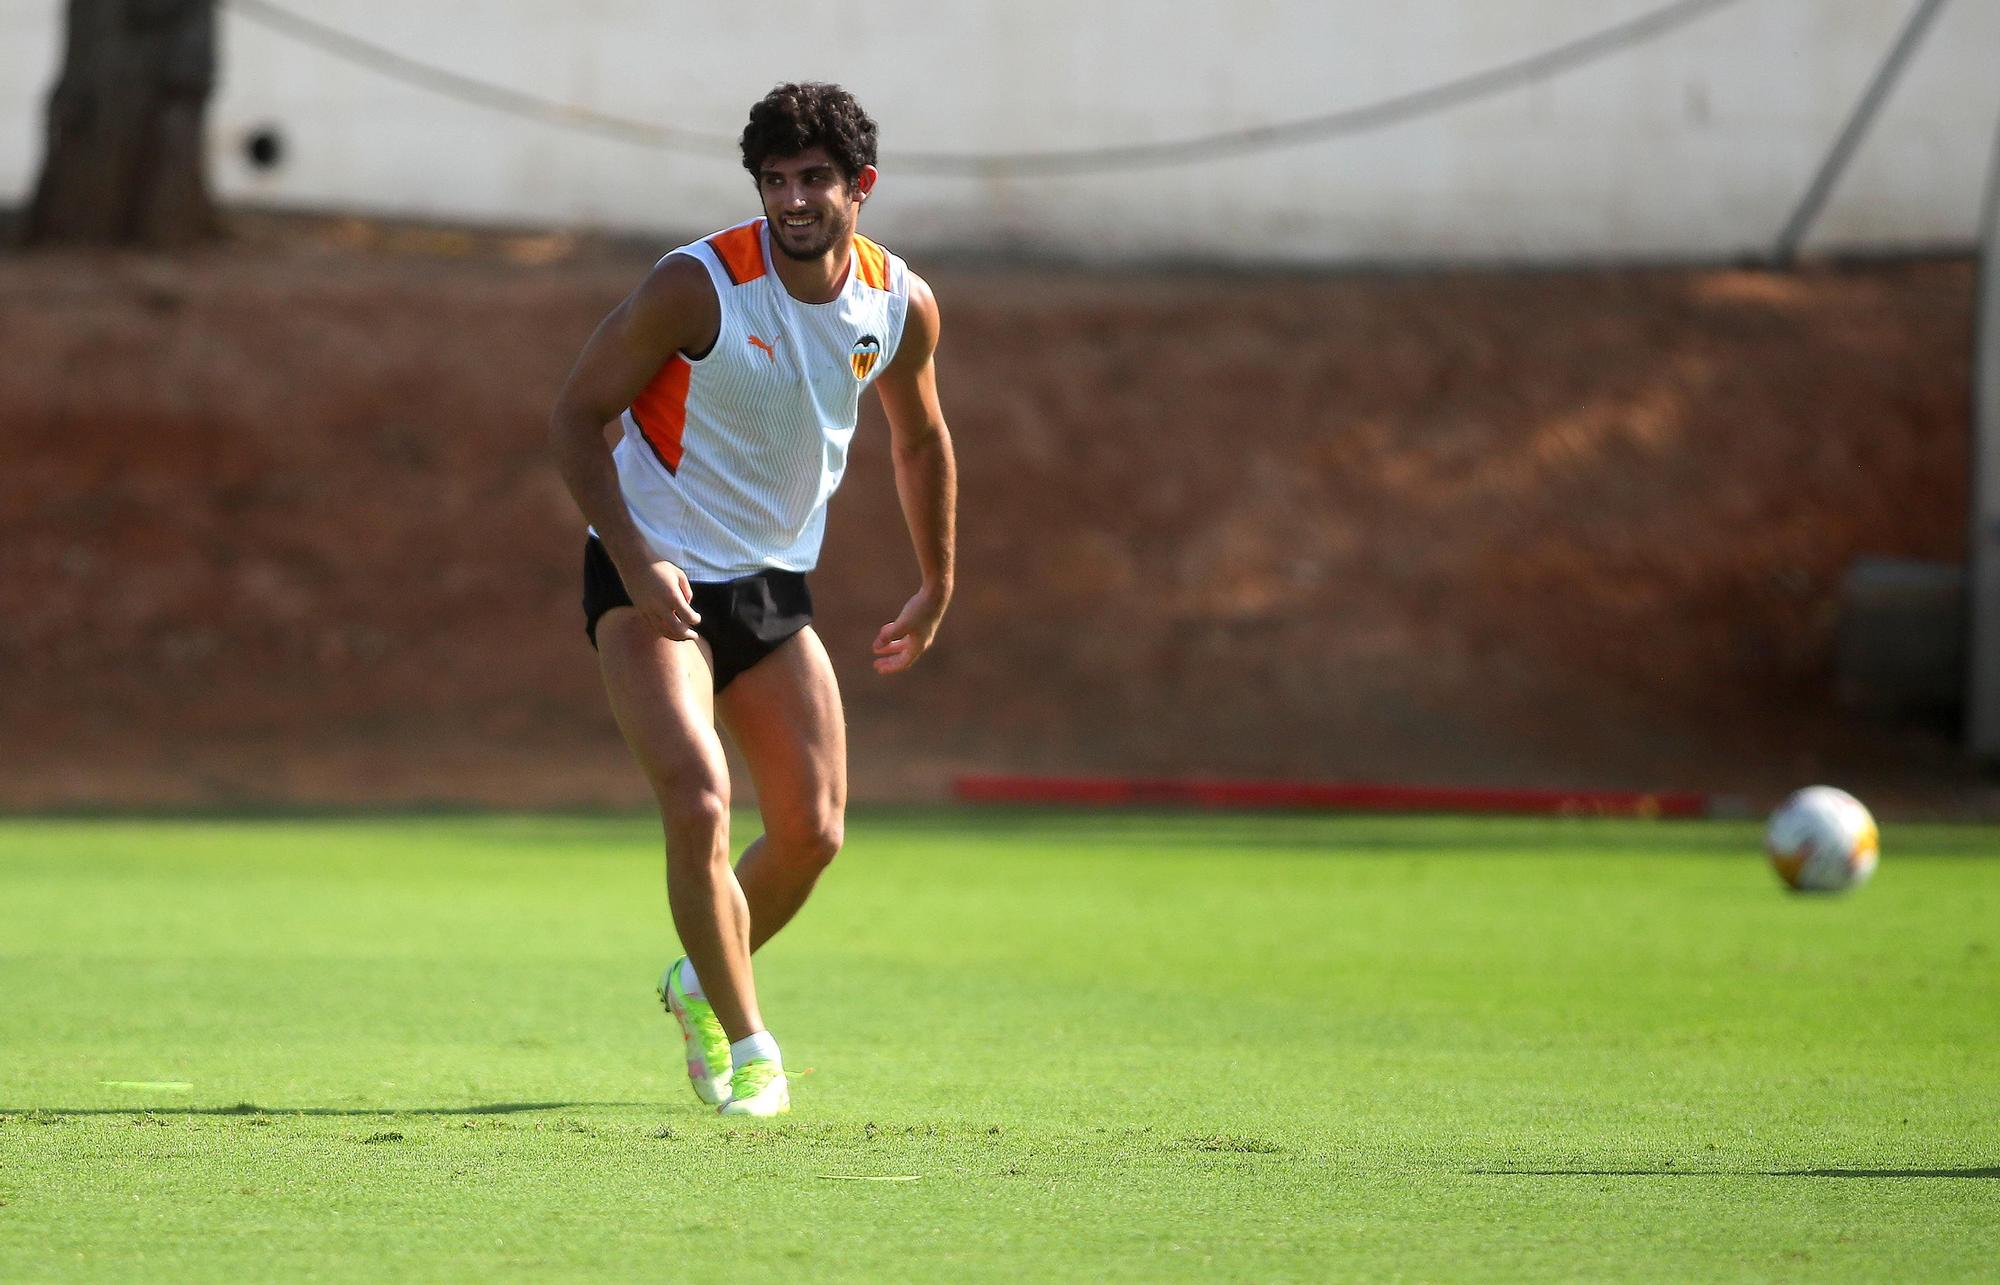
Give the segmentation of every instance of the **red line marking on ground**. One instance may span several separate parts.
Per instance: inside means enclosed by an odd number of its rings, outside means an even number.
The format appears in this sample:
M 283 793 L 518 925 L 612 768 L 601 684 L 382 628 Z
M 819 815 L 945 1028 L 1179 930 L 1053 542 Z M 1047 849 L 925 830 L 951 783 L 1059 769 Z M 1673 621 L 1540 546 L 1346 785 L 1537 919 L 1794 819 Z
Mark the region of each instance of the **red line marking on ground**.
M 1208 808 L 1533 815 L 1702 818 L 1713 812 L 1708 795 L 1677 791 L 1619 791 L 1478 787 L 1447 787 L 1354 783 L 1320 783 L 1281 781 L 1009 775 L 967 775 L 954 781 L 954 796 L 962 802 L 1017 805 L 1058 804 L 1115 807 L 1146 806 L 1188 806 Z

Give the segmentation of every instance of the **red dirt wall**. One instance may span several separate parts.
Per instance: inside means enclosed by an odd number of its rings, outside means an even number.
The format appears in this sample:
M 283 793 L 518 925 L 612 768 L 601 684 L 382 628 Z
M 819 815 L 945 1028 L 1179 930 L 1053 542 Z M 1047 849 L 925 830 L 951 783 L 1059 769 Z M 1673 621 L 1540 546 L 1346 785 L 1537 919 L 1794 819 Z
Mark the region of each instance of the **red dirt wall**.
M 886 681 L 867 668 L 867 643 L 916 585 L 878 415 L 865 420 L 814 588 L 848 701 L 859 798 L 935 799 L 958 771 L 1193 773 L 1450 784 L 1716 790 L 1763 800 L 1806 780 L 1831 779 L 1912 809 L 1976 805 L 1977 782 L 1940 734 L 1846 720 L 1832 702 L 1831 653 L 1839 576 L 1857 553 L 1956 559 L 1963 548 L 1972 269 L 1967 262 L 1925 261 L 1797 272 L 1654 270 L 1395 276 L 1142 275 L 922 264 L 945 309 L 941 383 L 962 469 L 960 593 L 937 649 L 915 673 Z M 547 407 L 581 341 L 648 266 L 653 249 L 331 222 L 259 220 L 226 249 L 180 259 L 66 254 L 0 257 L 0 747 L 0 805 L 458 802 L 509 805 L 644 802 L 599 694 L 577 607 L 580 525 L 542 445 Z

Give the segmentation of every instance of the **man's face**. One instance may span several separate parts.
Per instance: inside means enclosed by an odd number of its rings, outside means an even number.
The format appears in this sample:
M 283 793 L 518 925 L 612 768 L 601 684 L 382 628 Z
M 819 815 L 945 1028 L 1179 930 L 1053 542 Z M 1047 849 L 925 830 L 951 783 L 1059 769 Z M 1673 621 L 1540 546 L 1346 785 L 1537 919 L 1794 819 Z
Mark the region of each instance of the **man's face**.
M 766 158 L 758 176 L 761 197 L 772 235 L 772 245 L 789 258 L 810 261 L 826 255 L 843 235 L 851 232 L 863 197 L 873 185 L 876 171 L 870 165 L 850 184 L 824 147 L 815 146 L 793 156 Z

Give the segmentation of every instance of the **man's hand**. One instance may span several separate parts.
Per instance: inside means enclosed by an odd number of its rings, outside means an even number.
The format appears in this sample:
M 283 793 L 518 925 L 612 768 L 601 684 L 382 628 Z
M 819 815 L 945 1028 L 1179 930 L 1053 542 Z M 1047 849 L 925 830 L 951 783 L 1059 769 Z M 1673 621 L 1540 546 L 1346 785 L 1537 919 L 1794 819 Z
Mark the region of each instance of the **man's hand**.
M 696 638 L 695 627 L 701 619 L 693 607 L 691 584 L 683 571 L 671 562 L 655 561 L 642 564 L 637 575 L 621 575 L 635 608 L 653 629 L 672 641 L 688 641 Z
M 910 599 L 897 618 L 879 631 L 874 643 L 874 668 L 880 674 L 894 674 L 910 669 L 929 647 L 938 629 L 947 605 L 944 596 L 926 588 Z
M 896 487 L 924 586 L 905 606 L 896 620 L 880 629 L 874 644 L 874 668 L 881 674 L 897 674 L 912 667 L 930 646 L 953 592 L 955 558 L 956 474 L 950 436 L 938 404 L 934 358 L 939 330 L 937 303 L 926 282 L 911 273 L 907 325 L 897 353 L 875 384 L 890 428 Z

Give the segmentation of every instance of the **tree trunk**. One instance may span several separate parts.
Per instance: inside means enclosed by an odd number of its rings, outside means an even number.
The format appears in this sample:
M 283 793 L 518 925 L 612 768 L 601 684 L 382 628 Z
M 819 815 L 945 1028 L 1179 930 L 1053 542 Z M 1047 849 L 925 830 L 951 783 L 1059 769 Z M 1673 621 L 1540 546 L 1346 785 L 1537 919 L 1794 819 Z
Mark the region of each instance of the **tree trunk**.
M 183 245 L 217 235 L 220 226 L 206 183 L 204 116 L 215 78 L 215 0 L 69 0 L 64 67 L 49 104 L 47 149 L 42 174 L 26 221 L 25 236 L 30 243 Z

